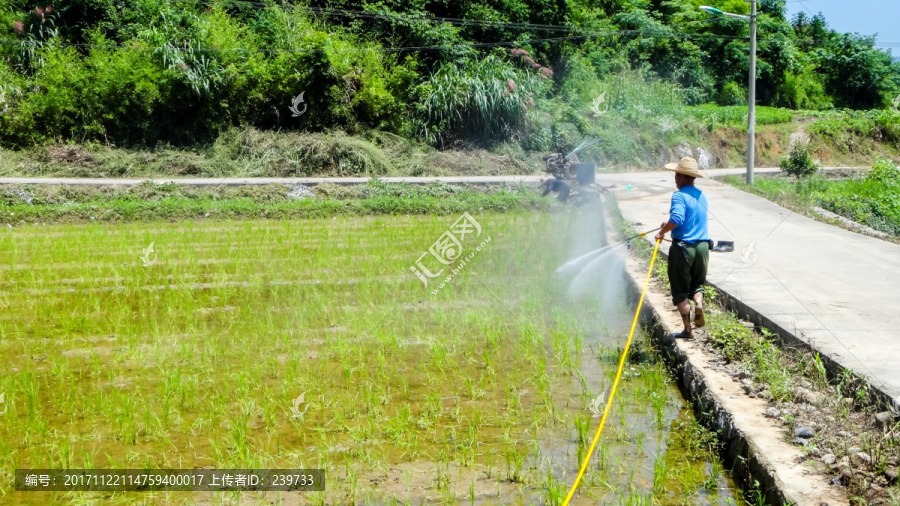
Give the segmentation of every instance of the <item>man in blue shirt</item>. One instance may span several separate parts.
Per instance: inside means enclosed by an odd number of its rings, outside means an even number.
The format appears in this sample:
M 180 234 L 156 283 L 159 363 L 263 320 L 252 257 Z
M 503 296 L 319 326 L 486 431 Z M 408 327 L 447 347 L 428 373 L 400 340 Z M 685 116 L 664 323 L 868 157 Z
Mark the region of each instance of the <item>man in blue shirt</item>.
M 672 245 L 669 251 L 668 271 L 673 303 L 678 307 L 685 328 L 679 337 L 692 339 L 690 311 L 692 298 L 696 305 L 694 323 L 697 328 L 703 327 L 705 323 L 702 286 L 706 280 L 710 242 L 708 228 L 708 201 L 703 192 L 694 186 L 695 179 L 704 176 L 693 158 L 685 157 L 679 163 L 666 165 L 666 169 L 675 172 L 675 182 L 678 189 L 672 196 L 669 221 L 663 223 L 656 237 L 658 241 L 663 240 L 667 232 L 672 231 Z

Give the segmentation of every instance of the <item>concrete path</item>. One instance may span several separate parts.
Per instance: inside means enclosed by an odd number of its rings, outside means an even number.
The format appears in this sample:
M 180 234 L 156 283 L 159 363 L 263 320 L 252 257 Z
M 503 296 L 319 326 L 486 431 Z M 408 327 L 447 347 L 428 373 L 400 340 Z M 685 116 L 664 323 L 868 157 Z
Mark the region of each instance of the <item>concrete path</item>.
M 711 253 L 708 280 L 713 284 L 840 364 L 868 378 L 873 386 L 890 396 L 900 407 L 900 316 L 900 245 L 855 233 L 801 216 L 764 199 L 708 179 L 700 179 L 697 186 L 707 193 L 710 204 L 710 231 L 712 240 L 734 240 L 734 253 Z M 675 188 L 673 174 L 648 173 L 603 178 L 633 185 L 633 191 L 617 191 L 622 216 L 634 224 L 637 229 L 651 230 L 667 219 L 670 199 Z M 663 243 L 666 252 L 671 243 Z
M 19 184 L 80 185 L 97 186 L 116 185 L 131 186 L 150 181 L 160 184 L 174 184 L 198 186 L 227 186 L 283 184 L 314 186 L 325 182 L 342 185 L 363 184 L 373 178 L 366 177 L 340 178 L 315 177 L 297 178 L 58 178 L 0 177 L 0 184 Z M 547 175 L 518 176 L 459 176 L 437 177 L 384 177 L 378 179 L 387 183 L 395 183 L 404 182 L 414 184 L 425 184 L 438 181 L 454 184 L 522 184 L 532 186 L 539 185 Z M 727 175 L 743 175 L 747 170 L 740 168 L 736 169 L 716 169 L 708 171 L 711 177 L 721 177 Z M 779 168 L 756 168 L 755 174 L 771 174 L 780 172 Z M 823 170 L 854 170 L 860 168 L 844 167 L 823 168 Z M 614 175 L 597 174 L 601 182 Z

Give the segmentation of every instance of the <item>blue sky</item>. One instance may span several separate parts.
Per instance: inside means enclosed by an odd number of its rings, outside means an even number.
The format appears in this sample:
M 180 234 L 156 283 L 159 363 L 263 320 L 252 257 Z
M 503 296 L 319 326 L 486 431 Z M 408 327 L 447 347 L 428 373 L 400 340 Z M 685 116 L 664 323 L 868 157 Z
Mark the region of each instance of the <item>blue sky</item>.
M 831 28 L 841 32 L 857 32 L 864 35 L 878 34 L 877 43 L 878 47 L 885 49 L 890 49 L 893 56 L 900 56 L 900 0 L 787 0 L 788 14 L 788 19 L 792 19 L 796 13 L 805 10 L 814 14 L 822 12 Z

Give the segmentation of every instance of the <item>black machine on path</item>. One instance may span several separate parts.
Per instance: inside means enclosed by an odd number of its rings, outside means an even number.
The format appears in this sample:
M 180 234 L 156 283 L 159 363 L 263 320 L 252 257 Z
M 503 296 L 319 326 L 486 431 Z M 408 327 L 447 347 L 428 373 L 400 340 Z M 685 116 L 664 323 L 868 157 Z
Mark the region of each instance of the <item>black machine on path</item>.
M 575 153 L 598 142 L 599 138 L 592 141 L 586 140 L 566 156 L 561 152 L 550 155 L 544 158 L 546 166 L 545 171 L 559 180 L 574 180 L 576 186 L 570 197 L 577 203 L 598 198 L 601 192 L 614 187 L 615 185 L 605 188 L 595 184 L 596 164 L 590 163 L 580 163 Z M 565 198 L 560 200 L 565 202 Z

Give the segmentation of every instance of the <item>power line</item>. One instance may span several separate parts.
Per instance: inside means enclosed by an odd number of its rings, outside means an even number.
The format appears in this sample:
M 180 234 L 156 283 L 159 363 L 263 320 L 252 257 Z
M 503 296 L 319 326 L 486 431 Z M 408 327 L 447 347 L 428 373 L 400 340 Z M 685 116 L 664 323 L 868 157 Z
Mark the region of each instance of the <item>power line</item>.
M 619 35 L 640 32 L 642 31 L 624 31 L 607 34 L 595 34 L 511 41 L 489 42 L 480 43 L 474 42 L 436 46 L 373 47 L 357 47 L 345 49 L 341 51 L 352 51 L 395 52 L 441 50 L 461 48 L 484 48 L 506 46 L 514 46 L 537 43 L 565 41 L 584 40 L 612 35 Z M 136 46 L 132 44 L 108 44 L 74 43 L 53 41 L 45 44 L 33 41 L 15 41 L 7 40 L 0 43 L 7 45 L 26 47 L 54 46 L 93 49 L 127 49 L 155 51 L 164 48 L 160 46 Z M 244 52 L 273 54 L 286 53 L 303 54 L 320 52 L 324 50 L 320 48 L 302 49 L 256 49 L 244 48 L 220 49 L 196 47 L 192 47 L 191 51 L 206 53 Z
M 815 16 L 806 6 L 803 2 L 802 0 L 795 0 L 811 15 L 809 16 L 815 17 Z
M 637 35 L 652 38 L 666 38 L 679 37 L 689 39 L 694 38 L 726 40 L 747 40 L 748 37 L 723 35 L 707 33 L 687 33 L 674 30 L 679 27 L 700 23 L 704 24 L 719 22 L 722 18 L 711 18 L 651 28 L 624 30 L 591 31 L 575 26 L 523 23 L 515 23 L 487 20 L 412 15 L 396 13 L 384 13 L 354 10 L 307 7 L 299 6 L 315 14 L 355 18 L 437 22 L 459 25 L 471 25 L 494 28 L 501 27 L 528 30 L 583 32 L 579 35 L 494 42 L 469 42 L 447 45 L 388 47 L 355 47 L 344 51 L 370 51 L 390 53 L 399 52 L 411 52 L 456 49 L 461 48 L 485 48 L 551 42 L 586 40 L 596 38 Z M 250 52 L 272 54 L 286 53 L 303 54 L 322 52 L 322 48 L 302 49 L 256 49 L 244 48 L 220 49 L 193 47 L 192 51 L 205 53 Z M 159 50 L 163 47 L 136 46 L 132 44 L 100 44 L 61 42 L 54 41 L 50 44 L 62 47 L 112 49 Z M 234 0 L 230 3 L 244 5 L 254 9 L 267 9 L 279 6 L 250 0 Z M 182 3 L 214 6 L 222 3 L 209 0 L 174 0 L 174 3 Z M 33 41 L 24 41 L 2 40 L 0 44 L 38 47 L 41 43 Z M 900 47 L 900 43 L 885 42 L 879 46 Z M 823 41 L 811 41 L 819 45 Z
M 492 28 L 502 27 L 511 28 L 530 29 L 548 31 L 575 31 L 584 29 L 577 26 L 569 25 L 559 25 L 535 23 L 523 23 L 494 20 L 484 20 L 398 13 L 347 9 L 310 7 L 297 5 L 300 8 L 318 14 L 328 16 L 354 17 L 378 19 L 437 22 L 458 25 L 479 25 Z M 256 1 L 248 0 L 229 0 L 234 4 L 245 5 L 255 9 L 266 9 L 278 6 Z M 180 3 L 197 4 L 213 6 L 222 4 L 213 0 L 173 0 L 174 3 Z M 686 22 L 671 26 L 679 26 L 696 23 L 704 23 L 708 20 Z
M 651 38 L 658 37 L 671 38 L 676 35 L 685 38 L 713 38 L 729 40 L 746 40 L 746 37 L 705 34 L 672 33 L 665 29 L 671 27 L 631 30 L 613 30 L 561 37 L 556 37 L 494 42 L 468 42 L 457 44 L 434 46 L 374 47 L 354 47 L 343 51 L 408 52 L 419 51 L 442 50 L 461 48 L 484 48 L 552 42 L 584 40 L 596 38 L 635 35 L 643 35 Z M 88 49 L 128 49 L 157 51 L 164 47 L 136 46 L 132 44 L 101 44 L 62 42 L 54 40 L 49 42 L 2 40 L 0 44 L 11 45 L 17 45 L 23 47 L 38 47 L 44 44 L 62 47 L 68 47 Z M 284 53 L 303 54 L 322 52 L 322 48 L 300 49 L 257 49 L 243 48 L 222 49 L 191 47 L 192 51 L 210 53 L 244 52 L 274 54 Z

